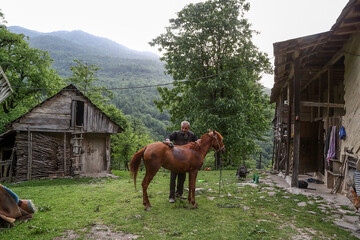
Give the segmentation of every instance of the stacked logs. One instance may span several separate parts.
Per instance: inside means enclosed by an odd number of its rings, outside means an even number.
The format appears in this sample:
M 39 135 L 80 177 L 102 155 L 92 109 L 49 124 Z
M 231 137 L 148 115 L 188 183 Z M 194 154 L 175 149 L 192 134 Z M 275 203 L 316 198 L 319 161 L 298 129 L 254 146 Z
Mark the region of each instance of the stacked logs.
M 63 139 L 58 138 L 44 134 L 40 133 L 32 132 L 32 156 L 31 179 L 37 179 L 46 178 L 59 172 L 64 170 L 63 167 Z M 23 181 L 27 180 L 28 172 L 28 153 L 29 155 L 28 146 L 28 132 L 22 132 L 17 135 L 16 140 L 16 151 L 17 155 L 16 174 L 14 179 L 17 181 Z M 67 160 L 67 165 L 71 167 L 71 163 L 68 163 L 70 158 L 70 152 L 68 151 L 66 152 Z
M 64 172 L 64 146 L 63 144 L 59 144 L 57 147 L 57 165 L 58 171 L 63 172 Z M 68 143 L 66 146 L 66 171 L 67 175 L 72 175 L 73 171 L 71 168 L 72 167 L 72 163 L 70 153 L 70 146 Z

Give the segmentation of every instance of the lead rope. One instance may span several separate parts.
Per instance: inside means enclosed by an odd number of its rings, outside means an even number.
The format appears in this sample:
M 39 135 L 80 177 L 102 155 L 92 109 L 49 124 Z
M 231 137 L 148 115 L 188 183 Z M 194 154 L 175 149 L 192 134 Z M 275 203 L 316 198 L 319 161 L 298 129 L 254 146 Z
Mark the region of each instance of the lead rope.
M 221 161 L 221 157 L 220 160 L 220 171 L 219 186 L 219 190 L 218 197 L 220 197 L 221 190 L 222 176 L 222 168 L 221 164 L 222 166 Z M 217 162 L 217 159 L 216 160 Z
M 217 197 L 220 197 L 221 189 L 221 185 L 222 183 L 225 190 L 225 187 L 223 183 L 222 176 L 222 161 L 221 157 L 219 163 L 220 171 L 219 186 L 219 191 L 218 195 L 220 195 Z M 215 138 L 217 142 L 218 146 L 218 150 L 215 150 L 216 153 L 215 154 L 216 157 L 215 158 L 216 163 L 218 159 L 218 154 L 217 154 L 221 149 L 220 143 L 219 142 L 217 136 L 215 136 Z
M 221 189 L 221 185 L 223 186 L 225 193 L 226 191 L 222 175 L 222 161 L 221 157 L 219 163 L 220 167 L 220 171 L 219 186 L 219 194 L 218 194 L 220 198 Z M 217 154 L 216 156 L 216 161 L 217 159 Z

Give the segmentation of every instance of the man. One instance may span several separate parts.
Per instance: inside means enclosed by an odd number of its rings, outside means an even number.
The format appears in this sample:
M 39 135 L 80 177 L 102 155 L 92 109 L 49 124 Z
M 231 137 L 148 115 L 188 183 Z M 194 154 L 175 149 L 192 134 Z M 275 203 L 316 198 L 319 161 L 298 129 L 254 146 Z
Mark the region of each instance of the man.
M 176 131 L 168 135 L 165 141 L 167 145 L 171 146 L 171 142 L 172 140 L 175 145 L 184 145 L 190 142 L 194 142 L 198 139 L 194 133 L 190 131 L 190 123 L 184 120 L 181 124 L 181 129 L 180 131 Z M 184 184 L 186 176 L 186 173 L 178 173 L 171 171 L 170 184 L 170 189 L 169 200 L 170 204 L 175 202 L 175 197 L 182 198 L 180 199 L 185 199 L 187 198 L 182 196 L 184 188 Z M 177 183 L 177 188 L 175 193 L 176 178 L 178 178 Z

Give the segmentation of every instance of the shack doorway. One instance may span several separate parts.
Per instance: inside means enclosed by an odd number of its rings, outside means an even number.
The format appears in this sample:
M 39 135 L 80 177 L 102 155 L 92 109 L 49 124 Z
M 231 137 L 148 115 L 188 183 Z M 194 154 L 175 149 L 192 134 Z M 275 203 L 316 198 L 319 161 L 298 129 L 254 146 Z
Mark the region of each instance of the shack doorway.
M 301 122 L 300 145 L 299 168 L 299 174 L 304 174 L 312 172 L 324 172 L 324 167 L 322 155 L 323 155 L 322 130 L 322 124 L 319 120 L 318 122 Z

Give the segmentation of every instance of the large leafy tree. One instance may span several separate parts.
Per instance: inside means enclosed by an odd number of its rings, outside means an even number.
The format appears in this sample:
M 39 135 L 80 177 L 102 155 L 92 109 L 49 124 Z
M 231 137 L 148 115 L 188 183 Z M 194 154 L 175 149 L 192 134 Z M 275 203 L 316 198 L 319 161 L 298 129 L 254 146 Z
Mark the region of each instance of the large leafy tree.
M 126 118 L 128 122 L 128 126 L 124 132 L 120 134 L 113 135 L 111 139 L 112 143 L 112 169 L 119 169 L 125 167 L 127 163 L 131 160 L 131 158 L 135 152 L 152 142 L 154 140 L 150 137 L 150 133 L 141 120 L 137 118 L 127 114 Z
M 177 18 L 170 19 L 170 26 L 166 28 L 166 32 L 151 40 L 150 45 L 159 47 L 162 54 L 161 60 L 165 62 L 166 73 L 172 76 L 175 81 L 172 88 L 158 88 L 161 98 L 156 104 L 160 110 L 169 109 L 173 125 L 173 129 L 177 129 L 181 120 L 187 120 L 191 122 L 193 128 L 199 135 L 209 128 L 219 131 L 224 137 L 229 161 L 231 155 L 240 161 L 256 151 L 255 140 L 260 138 L 267 131 L 271 117 L 271 111 L 267 97 L 262 94 L 263 87 L 259 82 L 262 73 L 272 71 L 268 56 L 257 48 L 252 41 L 252 35 L 258 33 L 251 29 L 251 25 L 244 16 L 245 12 L 249 10 L 250 5 L 243 0 L 210 0 L 205 2 L 187 5 L 177 14 Z
M 61 79 L 51 67 L 52 60 L 47 52 L 32 48 L 29 47 L 24 35 L 11 33 L 5 26 L 6 22 L 3 14 L 0 9 L 0 64 L 10 82 L 14 91 L 6 100 L 1 103 L 0 110 L 0 132 L 4 130 L 4 125 L 25 113 L 33 106 L 55 93 L 56 89 L 60 87 L 62 82 Z
M 86 96 L 99 106 L 103 105 L 107 103 L 109 99 L 113 97 L 112 93 L 104 87 L 98 86 L 96 85 L 99 80 L 97 76 L 97 71 L 101 69 L 101 68 L 94 64 L 89 65 L 89 64 L 84 63 L 77 59 L 73 60 L 76 64 L 75 66 L 71 66 L 70 69 L 72 72 L 72 76 L 66 79 L 67 82 L 76 85 L 84 94 Z

